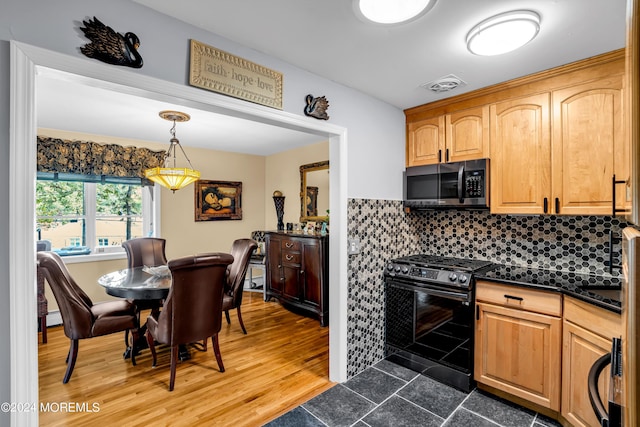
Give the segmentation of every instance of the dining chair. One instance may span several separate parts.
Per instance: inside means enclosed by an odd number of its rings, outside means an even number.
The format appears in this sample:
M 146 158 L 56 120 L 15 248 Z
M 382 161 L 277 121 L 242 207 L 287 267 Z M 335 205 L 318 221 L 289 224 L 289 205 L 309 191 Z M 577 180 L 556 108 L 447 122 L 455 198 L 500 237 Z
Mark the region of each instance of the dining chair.
M 218 333 L 221 328 L 222 304 L 227 267 L 233 262 L 233 255 L 221 253 L 209 253 L 193 256 L 189 256 L 171 260 L 168 264 L 172 277 L 172 286 L 160 312 L 152 314 L 147 320 L 146 338 L 153 358 L 153 366 L 156 367 L 156 357 L 155 342 L 171 345 L 170 374 L 169 392 L 174 389 L 176 366 L 178 358 L 178 346 L 201 341 L 208 337 L 212 338 L 213 350 L 220 372 L 225 372 L 219 348 Z
M 45 294 L 45 283 L 44 274 L 38 268 L 36 273 L 37 281 L 37 310 L 39 326 L 41 332 L 43 345 L 47 343 L 47 326 L 48 304 Z M 43 251 L 51 251 L 51 241 L 47 240 L 38 240 L 36 243 L 36 248 L 38 252 Z
M 143 237 L 128 240 L 123 242 L 122 245 L 127 255 L 127 267 L 132 268 L 148 266 L 153 267 L 167 264 L 167 259 L 165 253 L 166 239 L 150 237 Z M 129 299 L 135 305 L 139 321 L 140 319 L 140 310 L 147 310 L 158 311 L 163 303 L 161 300 L 135 300 Z M 125 335 L 125 342 L 129 342 L 128 331 Z
M 234 258 L 233 263 L 229 266 L 222 308 L 224 312 L 228 325 L 230 322 L 229 310 L 236 309 L 239 323 L 244 334 L 248 334 L 241 316 L 241 306 L 243 294 L 245 278 L 252 254 L 257 247 L 257 242 L 251 239 L 244 238 L 235 240 L 232 245 L 231 252 Z
M 263 286 L 262 286 L 264 290 L 264 282 L 266 269 L 265 260 L 265 236 L 264 231 L 253 231 L 251 234 L 251 239 L 255 241 L 258 245 L 258 250 L 251 255 L 247 272 L 249 277 L 249 283 L 251 288 L 258 288 L 257 284 L 253 280 L 253 269 L 258 269 L 262 271 Z
M 122 245 L 127 254 L 128 268 L 142 267 L 145 266 L 153 267 L 167 264 L 165 252 L 166 240 L 161 238 L 147 237 L 135 238 L 123 242 Z
M 70 339 L 70 348 L 66 359 L 67 369 L 63 381 L 64 385 L 68 382 L 73 372 L 76 361 L 80 339 L 87 339 L 127 330 L 131 330 L 135 339 L 137 337 L 138 323 L 135 308 L 129 301 L 125 300 L 112 301 L 94 304 L 88 296 L 78 285 L 69 272 L 59 255 L 53 252 L 43 251 L 37 253 L 37 267 L 49 284 L 59 308 L 63 323 L 65 335 Z M 132 355 L 132 362 L 135 366 L 135 359 Z

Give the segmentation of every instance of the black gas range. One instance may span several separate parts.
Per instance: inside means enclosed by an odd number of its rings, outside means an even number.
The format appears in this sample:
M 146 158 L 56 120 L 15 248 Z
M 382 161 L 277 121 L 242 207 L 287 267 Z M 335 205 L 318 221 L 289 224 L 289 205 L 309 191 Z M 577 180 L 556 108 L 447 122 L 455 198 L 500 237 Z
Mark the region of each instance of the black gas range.
M 423 285 L 432 286 L 442 286 L 446 288 L 463 289 L 469 289 L 473 283 L 472 274 L 477 271 L 486 267 L 493 265 L 493 263 L 489 261 L 470 259 L 435 256 L 436 255 L 418 254 L 394 259 L 388 262 L 385 272 L 385 276 L 412 282 L 417 286 Z
M 494 264 L 488 261 L 418 254 L 390 260 L 385 267 L 386 317 L 386 351 L 388 359 L 464 391 L 471 391 L 475 386 L 473 379 L 474 291 L 474 273 Z

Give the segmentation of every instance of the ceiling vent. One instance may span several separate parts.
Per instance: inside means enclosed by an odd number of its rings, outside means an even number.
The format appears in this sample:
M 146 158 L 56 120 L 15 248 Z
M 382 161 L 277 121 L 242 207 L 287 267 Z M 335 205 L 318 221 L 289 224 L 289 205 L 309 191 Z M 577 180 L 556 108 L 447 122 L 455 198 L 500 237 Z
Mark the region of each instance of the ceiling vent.
M 434 92 L 439 93 L 450 91 L 455 89 L 459 87 L 463 87 L 468 84 L 462 80 L 458 77 L 452 74 L 450 74 L 443 77 L 437 79 L 419 86 Z

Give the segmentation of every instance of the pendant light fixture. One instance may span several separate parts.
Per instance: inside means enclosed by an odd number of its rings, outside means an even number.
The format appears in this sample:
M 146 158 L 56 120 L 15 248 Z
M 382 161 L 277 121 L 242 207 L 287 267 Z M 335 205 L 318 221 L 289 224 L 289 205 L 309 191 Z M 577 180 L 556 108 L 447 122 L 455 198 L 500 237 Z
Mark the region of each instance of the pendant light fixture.
M 190 161 L 176 136 L 176 122 L 185 122 L 191 119 L 188 114 L 176 111 L 165 110 L 160 112 L 159 115 L 163 119 L 174 122 L 170 132 L 172 136 L 170 140 L 170 146 L 166 153 L 163 167 L 156 167 L 145 170 L 145 177 L 150 180 L 171 190 L 174 192 L 192 183 L 200 178 L 200 172 L 194 169 Z M 178 168 L 176 162 L 176 153 L 178 146 L 186 159 L 190 168 Z
M 540 17 L 536 12 L 525 10 L 511 11 L 494 16 L 477 24 L 468 34 L 466 39 L 468 50 L 472 53 L 483 56 L 491 56 L 498 55 L 512 51 L 523 46 L 535 38 L 539 31 L 540 27 Z

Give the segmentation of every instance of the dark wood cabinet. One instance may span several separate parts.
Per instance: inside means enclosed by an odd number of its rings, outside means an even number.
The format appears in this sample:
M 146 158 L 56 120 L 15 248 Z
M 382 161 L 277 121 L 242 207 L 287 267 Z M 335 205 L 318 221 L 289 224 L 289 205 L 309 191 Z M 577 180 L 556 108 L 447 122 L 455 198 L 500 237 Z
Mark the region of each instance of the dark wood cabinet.
M 328 235 L 304 234 L 300 232 L 265 232 L 267 252 L 266 269 L 266 299 L 277 298 L 284 306 L 318 318 L 322 326 L 327 326 L 328 320 Z

